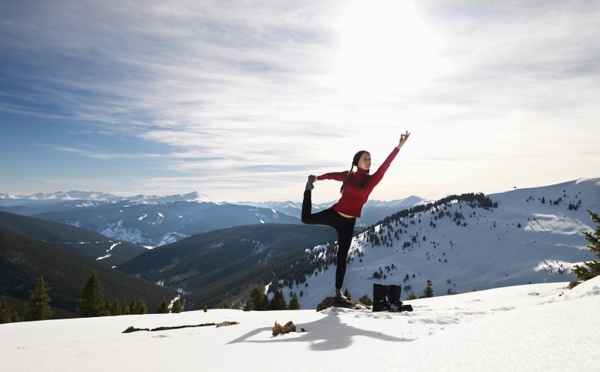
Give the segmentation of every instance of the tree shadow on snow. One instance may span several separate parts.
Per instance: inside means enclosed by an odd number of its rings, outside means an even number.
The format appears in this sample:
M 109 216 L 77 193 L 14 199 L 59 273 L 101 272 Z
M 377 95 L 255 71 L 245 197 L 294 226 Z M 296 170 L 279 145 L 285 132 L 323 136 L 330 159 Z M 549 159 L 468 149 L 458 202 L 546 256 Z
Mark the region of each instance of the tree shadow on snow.
M 346 324 L 342 324 L 340 318 L 337 313 L 329 313 L 328 316 L 313 322 L 301 324 L 295 324 L 297 329 L 297 336 L 292 333 L 286 335 L 272 336 L 272 327 L 264 327 L 256 329 L 240 337 L 229 342 L 228 344 L 232 344 L 246 342 L 254 343 L 293 342 L 300 342 L 309 343 L 312 350 L 319 351 L 327 351 L 346 348 L 352 345 L 354 337 L 368 337 L 381 340 L 393 342 L 409 342 L 414 340 L 391 336 L 379 332 L 362 329 Z M 261 339 L 254 337 L 262 333 L 269 333 L 269 339 Z M 300 331 L 303 328 L 305 332 Z

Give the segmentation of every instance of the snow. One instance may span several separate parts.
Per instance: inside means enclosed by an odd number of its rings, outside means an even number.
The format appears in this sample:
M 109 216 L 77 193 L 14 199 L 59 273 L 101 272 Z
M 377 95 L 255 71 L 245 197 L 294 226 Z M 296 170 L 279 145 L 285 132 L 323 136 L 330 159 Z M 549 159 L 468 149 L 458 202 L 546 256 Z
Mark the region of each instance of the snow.
M 373 230 L 380 238 L 388 236 L 388 244 L 374 245 L 368 241 L 369 231 L 355 237 L 348 256 L 352 258 L 348 264 L 343 289 L 347 289 L 355 299 L 365 295 L 372 297 L 372 283 L 403 285 L 402 299 L 413 292 L 418 296 L 422 294 L 429 278 L 433 284 L 433 290 L 436 296 L 452 293 L 467 293 L 471 291 L 534 283 L 561 282 L 576 280 L 571 271 L 572 265 L 595 259 L 582 232 L 593 231 L 594 227 L 587 210 L 598 211 L 600 207 L 600 179 L 589 179 L 527 189 L 516 189 L 488 196 L 494 202 L 498 202 L 498 208 L 473 208 L 466 203 L 454 201 L 438 209 L 419 212 L 398 222 L 404 224 L 377 225 Z M 336 265 L 332 264 L 322 267 L 306 277 L 306 281 L 281 288 L 287 302 L 296 293 L 303 308 L 315 308 L 324 297 L 333 294 Z M 332 247 L 322 246 L 318 252 L 316 248 L 306 254 L 320 261 Z M 463 216 L 460 227 L 451 217 L 437 218 L 439 211 L 454 216 L 456 212 Z M 381 270 L 385 277 L 373 280 L 373 274 Z M 575 210 L 569 209 L 569 203 L 581 206 Z M 411 246 L 403 248 L 407 241 Z
M 104 256 L 99 257 L 95 260 L 102 260 L 111 257 L 111 253 L 110 252 L 117 246 L 121 244 L 121 242 L 117 242 L 112 245 L 111 246 L 107 251 L 107 254 Z
M 411 291 L 421 294 L 427 279 L 432 279 L 436 296 L 447 293 L 449 289 L 460 294 L 408 301 L 415 309 L 409 313 L 384 313 L 332 308 L 317 313 L 314 309 L 318 302 L 332 293 L 335 265 L 308 277 L 306 283 L 282 289 L 287 301 L 291 291 L 305 293 L 299 299 L 304 310 L 292 311 L 245 312 L 239 310 L 190 311 L 179 314 L 157 314 L 31 322 L 0 325 L 0 354 L 3 358 L 3 370 L 13 371 L 198 370 L 220 371 L 241 370 L 321 370 L 326 369 L 426 371 L 588 371 L 597 370 L 600 336 L 597 312 L 600 307 L 600 276 L 568 291 L 566 282 L 573 279 L 571 264 L 594 259 L 581 232 L 593 230 L 586 211 L 600 208 L 600 179 L 587 179 L 539 188 L 517 189 L 489 196 L 500 207 L 489 210 L 473 210 L 457 202 L 448 206 L 448 213 L 462 212 L 467 226 L 458 226 L 449 218 L 435 220 L 435 213 L 419 212 L 412 220 L 423 222 L 405 225 L 399 239 L 391 238 L 392 246 L 372 246 L 362 234 L 354 240 L 351 254 L 363 253 L 349 264 L 345 284 L 355 299 L 366 294 L 372 297 L 372 283 L 404 284 L 403 298 Z M 224 327 L 198 327 L 156 332 L 121 333 L 129 327 L 146 328 L 217 323 L 234 320 L 240 324 Z M 273 337 L 270 331 L 276 321 L 283 325 L 289 321 L 307 331 Z M 377 269 L 394 264 L 386 279 L 368 279 Z M 307 249 L 318 260 L 331 248 L 326 244 Z M 110 228 L 113 233 L 139 234 L 139 230 L 124 229 L 121 221 Z M 420 238 L 408 249 L 402 249 L 402 244 L 415 236 Z M 579 210 L 569 210 L 567 205 L 583 201 Z M 374 230 L 386 232 L 391 228 L 379 226 Z M 411 273 L 411 278 L 404 283 L 403 277 Z
M 191 370 L 228 371 L 234 370 L 289 371 L 322 370 L 332 366 L 337 370 L 361 370 L 444 371 L 499 371 L 596 370 L 600 354 L 597 310 L 600 306 L 600 276 L 571 290 L 566 289 L 567 282 L 523 285 L 410 301 L 415 312 L 389 313 L 332 308 L 317 312 L 312 310 L 249 312 L 238 310 L 217 310 L 184 312 L 180 314 L 158 314 L 28 322 L 0 325 L 0 352 L 3 356 L 3 369 L 10 371 L 20 371 Z M 129 327 L 144 328 L 218 323 L 234 320 L 240 324 L 218 328 L 211 326 L 152 332 L 121 333 Z M 273 337 L 271 331 L 275 321 L 282 325 L 292 320 L 300 332 Z

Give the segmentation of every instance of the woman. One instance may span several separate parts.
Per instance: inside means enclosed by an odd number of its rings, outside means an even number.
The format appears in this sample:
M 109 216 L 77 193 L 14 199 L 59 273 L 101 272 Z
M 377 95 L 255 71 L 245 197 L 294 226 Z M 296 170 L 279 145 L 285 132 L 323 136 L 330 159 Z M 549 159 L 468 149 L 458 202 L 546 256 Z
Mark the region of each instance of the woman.
M 399 151 L 409 138 L 410 134 L 407 130 L 400 138 L 399 144 L 395 147 L 387 158 L 374 174 L 370 175 L 371 159 L 370 154 L 366 151 L 360 151 L 354 156 L 350 170 L 341 172 L 328 173 L 318 176 L 309 175 L 304 194 L 302 209 L 302 222 L 306 224 L 319 224 L 331 226 L 338 232 L 338 246 L 335 291 L 335 297 L 341 301 L 348 301 L 341 291 L 346 270 L 346 259 L 352 240 L 356 218 L 361 216 L 362 209 L 372 191 L 382 178 Z M 315 214 L 311 214 L 312 201 L 311 197 L 314 181 L 333 180 L 343 182 L 340 191 L 342 195 L 338 202 L 330 208 Z M 357 167 L 356 172 L 352 170 Z

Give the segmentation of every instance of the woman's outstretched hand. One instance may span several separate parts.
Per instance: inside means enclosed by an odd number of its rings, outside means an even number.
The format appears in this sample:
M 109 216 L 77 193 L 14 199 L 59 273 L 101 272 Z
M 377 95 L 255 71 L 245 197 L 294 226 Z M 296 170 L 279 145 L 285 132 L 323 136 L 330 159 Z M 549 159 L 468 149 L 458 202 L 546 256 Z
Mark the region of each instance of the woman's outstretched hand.
M 410 134 L 407 130 L 406 133 L 401 135 L 399 143 L 397 147 L 399 150 L 405 144 L 408 139 L 410 135 Z

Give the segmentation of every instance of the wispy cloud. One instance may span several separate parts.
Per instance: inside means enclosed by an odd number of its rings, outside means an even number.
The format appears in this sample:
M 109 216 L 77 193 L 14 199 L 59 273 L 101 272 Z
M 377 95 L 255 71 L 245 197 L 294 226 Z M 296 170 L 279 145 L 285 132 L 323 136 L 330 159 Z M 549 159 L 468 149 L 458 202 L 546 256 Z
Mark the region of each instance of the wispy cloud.
M 142 183 L 152 193 L 185 185 L 198 185 L 210 194 L 210 188 L 232 189 L 232 200 L 249 177 L 258 183 L 257 198 L 290 198 L 296 189 L 289 180 L 303 182 L 306 174 L 345 169 L 354 151 L 368 147 L 382 161 L 406 128 L 414 132 L 404 158 L 414 178 L 425 177 L 443 196 L 448 183 L 469 192 L 471 187 L 502 188 L 513 182 L 493 171 L 510 165 L 517 174 L 532 174 L 523 159 L 537 158 L 542 169 L 561 168 L 537 183 L 587 175 L 591 162 L 582 158 L 568 172 L 564 153 L 585 153 L 587 157 L 600 157 L 596 146 L 569 134 L 567 126 L 595 138 L 600 136 L 596 121 L 600 108 L 600 52 L 596 38 L 600 31 L 600 9 L 596 1 L 537 2 L 419 1 L 411 8 L 399 8 L 389 0 L 363 1 L 150 1 L 142 3 L 115 1 L 24 1 L 1 4 L 0 111 L 68 123 L 68 134 L 85 133 L 90 144 L 115 136 L 136 139 L 135 149 L 124 144 L 92 149 L 66 142 L 52 144 L 63 153 L 100 160 L 156 159 Z M 382 48 L 369 50 L 373 55 L 353 67 L 353 74 L 339 75 L 340 57 L 359 54 L 343 54 L 351 27 L 353 40 L 367 34 L 366 44 L 384 40 Z M 467 184 L 459 178 L 439 181 L 434 171 L 483 172 L 477 184 Z M 364 22 L 372 15 L 374 20 L 400 19 L 414 28 L 375 27 Z M 407 192 L 419 194 L 420 190 L 407 188 L 411 174 L 401 172 L 389 174 L 391 185 L 404 185 Z M 347 11 L 364 3 L 370 15 L 352 20 Z M 397 65 L 398 72 L 383 63 L 387 57 Z M 558 153 L 545 153 L 561 140 Z M 414 10 L 414 23 L 405 17 Z M 381 34 L 366 33 L 377 28 Z M 343 25 L 350 18 L 355 25 Z M 88 133 L 104 133 L 95 138 Z
M 133 153 L 122 153 L 104 152 L 100 152 L 85 150 L 77 148 L 61 147 L 63 148 L 56 148 L 56 150 L 61 152 L 74 154 L 101 160 L 111 160 L 134 159 L 150 159 L 154 158 L 156 159 L 165 157 L 166 155 L 149 153 L 145 154 Z

